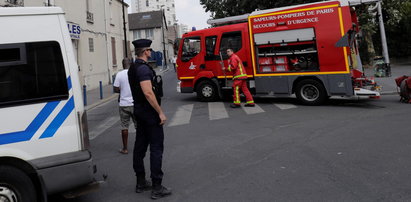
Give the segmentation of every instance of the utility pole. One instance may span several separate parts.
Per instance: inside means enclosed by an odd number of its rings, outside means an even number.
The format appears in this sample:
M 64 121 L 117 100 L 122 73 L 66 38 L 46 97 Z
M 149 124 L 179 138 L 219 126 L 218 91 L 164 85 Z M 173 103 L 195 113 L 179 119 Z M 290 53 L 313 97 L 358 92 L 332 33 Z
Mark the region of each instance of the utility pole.
M 162 27 L 163 43 L 163 51 L 164 63 L 165 67 L 167 67 L 167 63 L 166 50 L 165 33 L 164 32 L 164 25 L 166 22 L 165 18 L 164 9 L 162 7 L 165 5 L 161 6 L 162 16 L 161 16 L 163 24 L 162 22 Z
M 381 7 L 382 2 L 381 1 L 377 3 L 377 12 L 379 20 L 379 24 L 380 30 L 381 38 L 383 53 L 384 60 L 387 70 L 388 77 L 392 76 L 391 75 L 390 59 L 389 57 L 387 41 L 385 30 L 384 22 L 383 20 L 382 5 Z
M 123 24 L 124 40 L 124 51 L 125 49 L 124 54 L 125 54 L 124 58 L 128 58 L 128 50 L 127 45 L 128 47 L 127 38 L 126 22 L 125 17 L 125 11 L 124 0 L 122 0 L 122 4 L 123 20 Z

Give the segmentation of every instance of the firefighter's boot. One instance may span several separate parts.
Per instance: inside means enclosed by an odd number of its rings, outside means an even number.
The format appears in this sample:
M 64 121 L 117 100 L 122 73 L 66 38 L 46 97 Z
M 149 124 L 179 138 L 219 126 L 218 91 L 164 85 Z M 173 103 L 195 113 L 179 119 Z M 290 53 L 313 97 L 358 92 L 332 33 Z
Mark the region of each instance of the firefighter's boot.
M 242 106 L 238 104 L 231 104 L 230 107 L 233 108 L 240 108 Z

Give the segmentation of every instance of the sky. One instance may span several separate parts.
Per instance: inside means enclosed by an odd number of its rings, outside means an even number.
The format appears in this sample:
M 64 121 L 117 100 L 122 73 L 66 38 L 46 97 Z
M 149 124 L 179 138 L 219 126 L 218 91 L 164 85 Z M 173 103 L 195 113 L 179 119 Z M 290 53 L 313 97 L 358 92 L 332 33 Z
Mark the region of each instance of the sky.
M 198 30 L 203 29 L 208 27 L 207 20 L 211 18 L 210 13 L 206 13 L 204 8 L 200 4 L 200 0 L 173 0 L 175 1 L 176 11 L 176 16 L 179 24 L 183 24 L 188 25 L 189 29 L 194 26 Z M 126 0 L 124 1 L 130 5 L 131 5 L 131 0 Z

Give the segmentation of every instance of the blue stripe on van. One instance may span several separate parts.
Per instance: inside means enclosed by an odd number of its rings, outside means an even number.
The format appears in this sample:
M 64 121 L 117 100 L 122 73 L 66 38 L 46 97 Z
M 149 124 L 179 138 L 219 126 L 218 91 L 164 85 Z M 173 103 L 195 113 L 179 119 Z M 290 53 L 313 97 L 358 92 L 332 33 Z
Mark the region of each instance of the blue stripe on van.
M 25 141 L 29 141 L 34 135 L 38 130 L 40 127 L 49 116 L 52 112 L 57 106 L 60 102 L 61 101 L 53 101 L 55 102 L 50 102 L 46 104 L 40 112 L 30 124 L 24 131 L 15 132 L 3 134 L 0 134 L 0 145 L 8 144 L 13 143 Z
M 70 75 L 67 79 L 68 89 L 70 91 L 72 87 L 71 77 Z
M 67 118 L 74 108 L 74 97 L 71 97 L 69 101 L 67 102 L 63 108 L 58 114 L 47 128 L 40 137 L 40 139 L 46 138 L 53 137 L 56 132 Z
M 8 144 L 26 141 L 29 141 L 43 124 L 60 102 L 61 101 L 55 101 L 53 102 L 48 102 L 34 119 L 27 128 L 23 131 L 14 132 L 10 133 L 0 134 L 0 145 Z M 54 135 L 55 131 L 61 126 L 64 121 L 74 108 L 74 100 L 72 96 L 70 99 L 45 131 L 40 138 L 46 138 L 42 136 L 46 136 L 49 135 L 50 137 Z M 67 78 L 68 90 L 71 90 L 72 86 L 71 78 L 70 76 Z M 57 125 L 57 128 L 53 128 Z

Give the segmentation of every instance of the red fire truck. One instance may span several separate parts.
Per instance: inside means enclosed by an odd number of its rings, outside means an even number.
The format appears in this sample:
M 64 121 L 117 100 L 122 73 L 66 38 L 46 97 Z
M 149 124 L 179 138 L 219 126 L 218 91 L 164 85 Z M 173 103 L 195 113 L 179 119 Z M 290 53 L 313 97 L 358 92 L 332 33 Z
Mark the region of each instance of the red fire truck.
M 191 32 L 184 34 L 180 42 L 177 60 L 177 76 L 179 80 L 178 88 L 181 93 L 191 93 L 196 92 L 199 101 L 214 101 L 222 97 L 223 91 L 231 89 L 232 83 L 232 74 L 222 70 L 222 65 L 228 67 L 226 51 L 230 47 L 241 58 L 247 71 L 249 87 L 254 96 L 265 97 L 277 97 L 295 94 L 298 100 L 307 105 L 317 105 L 322 103 L 331 96 L 364 96 L 376 98 L 380 96 L 374 81 L 365 77 L 359 55 L 357 39 L 359 27 L 352 0 L 335 0 L 257 11 L 249 14 L 208 21 L 217 27 Z M 361 0 L 361 2 L 380 2 L 376 0 Z

